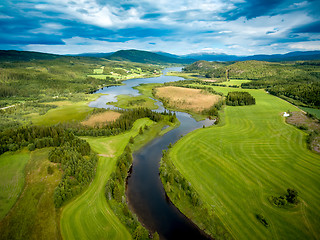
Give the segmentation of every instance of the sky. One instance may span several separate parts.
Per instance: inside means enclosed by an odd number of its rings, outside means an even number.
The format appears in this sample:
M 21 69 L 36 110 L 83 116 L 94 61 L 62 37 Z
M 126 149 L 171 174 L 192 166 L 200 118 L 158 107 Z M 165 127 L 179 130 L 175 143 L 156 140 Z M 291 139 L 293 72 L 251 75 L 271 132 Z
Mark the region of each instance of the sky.
M 0 50 L 18 50 L 35 51 L 59 54 L 74 54 L 94 52 L 112 52 L 123 49 L 137 49 L 151 51 L 161 51 L 181 55 L 200 52 L 211 52 L 238 55 L 271 54 L 285 53 L 295 51 L 303 51 L 320 50 L 320 0 L 167 0 L 39 0 L 0 0 Z

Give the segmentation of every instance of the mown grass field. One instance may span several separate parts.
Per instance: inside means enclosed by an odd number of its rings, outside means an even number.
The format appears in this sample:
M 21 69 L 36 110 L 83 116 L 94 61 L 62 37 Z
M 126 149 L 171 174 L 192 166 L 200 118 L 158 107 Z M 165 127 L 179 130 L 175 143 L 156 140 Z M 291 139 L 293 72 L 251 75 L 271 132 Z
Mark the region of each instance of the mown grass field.
M 181 172 L 197 191 L 203 201 L 210 205 L 212 210 L 235 239 L 320 239 L 320 190 L 319 186 L 320 178 L 320 156 L 307 149 L 305 133 L 290 125 L 286 124 L 282 113 L 286 111 L 297 111 L 297 108 L 282 100 L 266 93 L 262 90 L 246 90 L 256 98 L 256 105 L 234 107 L 229 105 L 224 109 L 223 118 L 220 125 L 198 130 L 184 137 L 174 145 L 170 153 L 171 159 L 177 168 Z M 299 192 L 300 202 L 296 207 L 288 209 L 278 208 L 269 202 L 268 197 L 284 195 L 287 188 L 294 188 Z M 262 214 L 270 225 L 268 228 L 261 224 L 256 218 L 256 214 Z M 238 91 L 238 89 L 219 87 L 213 87 L 218 92 Z
M 25 168 L 26 175 L 25 186 L 20 197 L 10 212 L 0 223 L 0 239 L 60 239 L 59 224 L 59 212 L 57 212 L 53 202 L 53 196 L 54 190 L 60 181 L 61 177 L 61 173 L 54 164 L 47 159 L 49 149 L 47 148 L 25 153 L 31 157 Z M 54 170 L 53 174 L 49 175 L 46 168 L 50 165 Z
M 9 152 L 4 154 L 0 155 L 0 221 L 2 220 L 16 202 L 24 186 L 25 180 L 25 167 L 30 157 L 29 151 L 23 151 L 13 153 Z
M 100 154 L 99 162 L 98 163 L 94 180 L 90 185 L 86 191 L 73 201 L 64 207 L 61 217 L 61 232 L 64 239 L 131 239 L 131 235 L 118 219 L 110 208 L 105 197 L 105 186 L 108 179 L 115 167 L 117 157 L 121 154 L 128 143 L 131 136 L 135 136 L 139 133 L 139 128 L 144 126 L 154 124 L 150 119 L 143 118 L 136 121 L 132 129 L 126 133 L 110 137 L 87 137 L 85 138 L 90 144 L 93 150 Z

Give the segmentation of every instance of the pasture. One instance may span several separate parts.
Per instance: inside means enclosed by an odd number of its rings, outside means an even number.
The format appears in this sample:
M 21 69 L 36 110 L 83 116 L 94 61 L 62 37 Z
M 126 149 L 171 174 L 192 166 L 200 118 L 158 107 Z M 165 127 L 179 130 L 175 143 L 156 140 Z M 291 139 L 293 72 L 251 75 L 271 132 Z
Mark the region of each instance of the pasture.
M 110 137 L 87 137 L 83 139 L 88 141 L 93 150 L 99 153 L 100 157 L 98 163 L 94 180 L 89 186 L 88 189 L 73 201 L 72 201 L 64 207 L 61 216 L 61 233 L 64 239 L 126 239 L 131 239 L 131 235 L 126 228 L 115 215 L 106 201 L 105 192 L 105 185 L 110 175 L 114 170 L 117 158 L 121 154 L 128 143 L 131 136 L 135 136 L 139 134 L 140 127 L 154 124 L 150 119 L 144 118 L 136 121 L 132 129 L 129 131 L 119 135 Z
M 0 155 L 0 222 L 4 218 L 9 211 L 16 202 L 24 186 L 25 180 L 25 167 L 30 157 L 30 153 L 25 150 L 24 151 L 16 152 L 14 153 L 10 152 Z
M 47 147 L 36 151 L 22 153 L 28 155 L 24 158 L 30 158 L 25 168 L 26 177 L 24 190 L 15 205 L 9 213 L 0 223 L 0 239 L 60 239 L 59 224 L 59 213 L 56 209 L 53 202 L 53 196 L 54 190 L 59 183 L 61 178 L 61 173 L 58 169 L 55 164 L 51 163 L 47 158 L 49 150 Z M 53 174 L 48 174 L 48 165 L 53 169 Z
M 213 214 L 218 217 L 224 226 L 235 239 L 319 239 L 320 233 L 320 190 L 319 186 L 320 178 L 320 156 L 307 149 L 306 134 L 302 131 L 286 123 L 282 113 L 286 111 L 297 111 L 297 108 L 290 104 L 261 90 L 247 90 L 256 100 L 256 105 L 235 107 L 230 105 L 224 108 L 220 125 L 197 130 L 184 137 L 175 144 L 170 153 L 170 158 L 176 167 L 189 182 L 198 193 L 202 201 L 210 206 Z M 285 194 L 288 187 L 298 190 L 300 203 L 296 206 L 288 209 L 276 207 L 269 202 L 268 197 L 273 196 L 279 196 Z M 222 92 L 226 95 L 230 91 L 238 91 L 238 89 L 223 87 L 212 87 L 218 92 Z M 262 214 L 270 226 L 266 227 L 256 218 L 257 214 Z M 202 216 L 198 221 L 205 221 L 206 216 Z M 183 206 L 180 210 L 184 212 Z

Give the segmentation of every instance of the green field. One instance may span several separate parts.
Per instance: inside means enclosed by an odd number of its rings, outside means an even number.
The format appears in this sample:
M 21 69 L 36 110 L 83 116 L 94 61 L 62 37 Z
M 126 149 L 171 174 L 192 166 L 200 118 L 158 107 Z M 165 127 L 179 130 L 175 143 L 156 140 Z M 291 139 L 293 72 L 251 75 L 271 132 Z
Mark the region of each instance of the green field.
M 114 105 L 114 106 L 126 109 L 140 108 L 140 107 L 153 109 L 157 109 L 158 107 L 155 103 L 156 101 L 146 96 L 142 95 L 138 96 L 124 95 L 118 95 L 117 98 L 118 101 L 116 102 L 106 103 L 109 104 Z
M 8 152 L 0 156 L 0 222 L 7 213 L 8 213 L 17 200 L 23 188 L 25 181 L 25 173 L 24 175 L 25 166 L 29 160 L 30 156 L 29 152 L 25 151 L 17 152 L 14 153 Z
M 235 239 L 319 239 L 320 233 L 320 191 L 319 187 L 320 177 L 320 156 L 308 150 L 306 143 L 306 134 L 292 126 L 285 123 L 282 113 L 286 111 L 297 111 L 297 108 L 282 100 L 266 93 L 262 90 L 246 90 L 256 98 L 256 105 L 235 107 L 229 106 L 225 107 L 220 125 L 195 131 L 183 138 L 175 144 L 169 156 L 177 168 L 190 183 L 198 193 L 203 201 L 211 206 L 211 210 L 221 221 Z M 267 197 L 285 195 L 287 187 L 297 189 L 301 201 L 296 207 L 287 209 L 274 206 L 269 201 Z M 256 219 L 256 214 L 262 214 L 270 225 L 268 229 Z M 213 87 L 217 91 L 225 94 L 229 91 L 237 91 L 237 89 L 222 87 Z
M 231 85 L 232 87 L 232 85 L 241 86 L 242 83 L 246 83 L 251 81 L 251 80 L 235 79 L 229 79 L 231 80 L 219 83 L 218 84 L 229 86 Z
M 306 112 L 312 114 L 318 118 L 319 120 L 320 118 L 320 109 L 309 108 L 305 107 L 298 107 L 300 108 Z
M 126 133 L 111 137 L 88 137 L 84 138 L 89 142 L 93 150 L 100 154 L 100 158 L 98 164 L 94 180 L 89 187 L 84 193 L 64 207 L 61 217 L 61 232 L 64 239 L 131 239 L 131 235 L 115 215 L 107 203 L 105 196 L 105 185 L 116 164 L 117 158 L 123 151 L 125 147 L 128 143 L 131 136 L 135 136 L 139 133 L 139 128 L 144 126 L 154 124 L 151 120 L 144 118 L 136 121 L 132 129 Z
M 46 148 L 30 152 L 26 152 L 27 156 L 26 157 L 28 162 L 25 168 L 26 177 L 25 182 L 25 187 L 20 197 L 10 212 L 0 223 L 0 239 L 60 239 L 59 224 L 59 213 L 56 209 L 53 202 L 53 193 L 61 178 L 61 173 L 53 163 L 49 162 L 47 158 L 49 150 L 50 149 Z M 54 170 L 53 174 L 48 174 L 47 169 L 50 165 Z M 5 154 L 0 157 L 7 155 Z
M 77 121 L 81 121 L 85 119 L 94 109 L 88 106 L 89 102 L 94 100 L 100 96 L 92 93 L 92 95 L 87 95 L 88 100 L 77 102 L 64 101 L 62 102 L 53 102 L 51 103 L 59 106 L 54 109 L 49 110 L 46 114 L 42 115 L 36 114 L 29 115 L 30 118 L 33 124 L 40 125 L 53 125 L 59 123 Z

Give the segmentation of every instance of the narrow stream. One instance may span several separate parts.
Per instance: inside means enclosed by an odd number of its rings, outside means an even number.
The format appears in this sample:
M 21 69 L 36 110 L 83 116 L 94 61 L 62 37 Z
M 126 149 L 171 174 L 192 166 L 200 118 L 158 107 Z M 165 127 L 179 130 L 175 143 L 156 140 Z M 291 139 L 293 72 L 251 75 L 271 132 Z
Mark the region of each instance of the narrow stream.
M 127 191 L 127 196 L 129 204 L 129 208 L 136 214 L 145 227 L 153 232 L 157 231 L 162 239 L 210 239 L 201 231 L 172 204 L 168 199 L 163 188 L 159 175 L 159 164 L 162 154 L 162 150 L 167 148 L 170 143 L 174 143 L 182 136 L 204 125 L 207 126 L 214 124 L 212 120 L 206 120 L 198 122 L 193 119 L 188 113 L 176 112 L 177 117 L 180 122 L 180 126 L 160 137 L 156 138 L 137 152 L 133 153 L 133 164 L 131 176 L 128 178 Z M 126 85 L 106 88 L 100 90 L 96 93 L 101 93 L 110 94 L 101 97 L 96 101 L 92 102 L 89 106 L 93 107 L 114 108 L 112 105 L 106 105 L 106 102 L 116 101 L 116 96 L 120 94 L 126 94 L 139 95 L 138 91 L 131 88 L 142 83 L 161 83 L 182 80 L 182 78 L 162 75 L 161 77 L 144 79 L 135 79 L 125 81 Z M 164 109 L 161 102 L 157 102 L 159 109 L 155 111 L 163 111 Z M 167 71 L 178 70 L 182 68 L 171 68 L 165 70 L 164 75 Z

